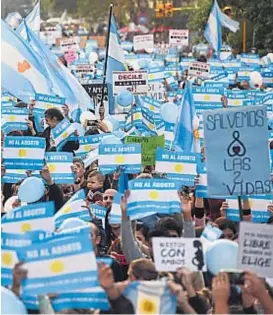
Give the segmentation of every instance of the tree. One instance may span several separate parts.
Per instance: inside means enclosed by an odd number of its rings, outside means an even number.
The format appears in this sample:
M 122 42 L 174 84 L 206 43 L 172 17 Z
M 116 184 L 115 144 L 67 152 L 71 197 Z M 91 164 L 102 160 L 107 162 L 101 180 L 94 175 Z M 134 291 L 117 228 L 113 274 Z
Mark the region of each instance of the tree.
M 109 7 L 112 1 L 110 0 L 103 0 L 105 1 L 99 0 L 77 0 L 77 13 L 79 17 L 81 17 L 85 18 L 92 23 L 108 23 L 109 9 Z

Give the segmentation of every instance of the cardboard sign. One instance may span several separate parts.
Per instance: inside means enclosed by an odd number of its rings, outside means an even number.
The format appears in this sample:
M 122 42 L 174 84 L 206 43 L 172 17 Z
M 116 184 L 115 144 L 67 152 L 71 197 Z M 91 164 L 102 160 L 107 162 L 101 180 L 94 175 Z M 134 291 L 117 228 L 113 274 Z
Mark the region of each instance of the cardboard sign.
M 160 101 L 165 100 L 166 96 L 166 90 L 164 86 L 163 82 L 157 81 L 153 81 L 155 82 L 149 82 L 148 87 L 148 91 L 147 96 L 149 96 L 154 99 L 158 101 Z
M 93 83 L 91 84 L 84 84 L 83 86 L 86 91 L 92 100 L 94 104 L 95 109 L 95 113 L 96 117 L 100 117 L 99 113 L 99 109 L 101 102 L 103 96 L 103 102 L 105 110 L 105 116 L 107 116 L 109 112 L 108 99 L 108 94 L 107 85 L 105 85 L 104 90 L 104 96 L 103 93 L 103 84 L 101 83 Z
M 209 64 L 201 62 L 192 62 L 189 64 L 188 75 L 190 76 L 204 78 L 209 78 L 210 71 L 210 67 Z
M 121 92 L 125 89 L 130 91 L 134 94 L 139 95 L 145 95 L 148 91 L 148 75 L 147 71 L 113 71 L 113 91 L 114 95 L 116 95 Z
M 249 270 L 254 272 L 258 274 L 259 276 L 273 278 L 273 258 L 272 260 L 273 252 L 273 230 L 271 225 L 259 224 L 255 224 L 247 222 L 241 222 L 240 225 L 239 242 L 238 265 L 238 269 L 245 270 Z
M 267 119 L 266 106 L 250 106 L 252 107 L 234 108 L 222 110 L 204 111 L 203 115 L 204 133 L 206 153 L 207 158 L 206 163 L 208 178 L 208 189 L 209 195 L 216 196 L 271 194 L 270 166 L 268 146 L 268 140 Z
M 131 143 L 141 143 L 142 147 L 142 165 L 148 166 L 149 165 L 155 165 L 156 153 L 157 146 L 158 147 L 164 148 L 165 142 L 164 135 L 160 136 L 147 137 L 135 136 L 128 136 L 124 139 L 126 144 Z
M 184 46 L 188 46 L 189 42 L 189 30 L 183 29 L 180 30 L 176 29 L 170 29 L 169 32 L 169 44 L 174 45 L 179 45 L 177 44 Z
M 151 53 L 154 48 L 154 35 L 152 34 L 148 34 L 146 35 L 137 35 L 133 37 L 134 51 L 146 50 L 148 53 L 150 49 L 151 51 Z
M 78 44 L 77 44 L 75 39 L 71 38 L 67 38 L 69 39 L 62 39 L 60 42 L 60 47 L 62 52 L 68 51 L 71 50 L 76 50 L 74 51 L 78 50 Z
M 78 55 L 76 51 L 77 50 L 68 50 L 70 51 L 66 51 L 64 54 L 64 57 L 67 62 L 70 65 L 71 64 L 78 59 Z
M 196 238 L 177 238 L 159 237 L 155 237 L 157 238 L 152 238 L 154 259 L 155 264 L 157 271 L 164 272 L 166 271 L 171 272 L 175 272 L 178 268 L 185 267 L 192 271 L 206 271 L 206 266 L 203 251 L 202 243 L 200 239 Z

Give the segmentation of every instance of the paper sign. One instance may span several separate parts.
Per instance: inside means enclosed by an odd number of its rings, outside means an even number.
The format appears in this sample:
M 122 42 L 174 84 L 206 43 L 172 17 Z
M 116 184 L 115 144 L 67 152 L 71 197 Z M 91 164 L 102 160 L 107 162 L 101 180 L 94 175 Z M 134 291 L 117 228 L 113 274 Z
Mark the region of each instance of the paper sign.
M 145 35 L 137 35 L 133 37 L 134 51 L 136 51 L 145 50 L 149 52 L 149 50 L 153 50 L 154 48 L 154 35 L 152 34 L 149 34 Z
M 125 139 L 125 143 L 141 143 L 142 147 L 142 165 L 155 165 L 156 151 L 157 147 L 165 148 L 164 147 L 165 144 L 164 135 L 161 136 L 148 137 L 134 136 L 127 136 Z
M 203 78 L 209 78 L 210 68 L 209 64 L 201 62 L 192 62 L 189 64 L 188 75 L 191 76 Z
M 266 106 L 251 106 L 253 107 L 234 108 L 222 110 L 206 111 L 203 113 L 204 131 L 204 139 L 206 154 L 206 163 L 208 178 L 208 189 L 209 195 L 216 196 L 245 195 L 254 195 L 271 194 L 270 165 L 269 156 Z
M 62 107 L 65 103 L 65 98 L 48 95 L 36 93 L 35 96 L 35 104 L 33 112 L 36 113 L 43 113 L 48 109 L 55 107 L 60 109 L 60 111 Z
M 175 45 L 179 44 L 183 46 L 188 46 L 189 42 L 189 30 L 185 30 L 181 29 L 181 30 L 174 29 L 170 29 L 169 32 L 169 44 Z
M 154 259 L 155 264 L 157 271 L 162 272 L 168 271 L 169 272 L 175 272 L 178 268 L 185 267 L 192 271 L 206 271 L 206 266 L 203 251 L 202 242 L 197 238 L 177 238 L 159 237 L 155 237 L 157 238 L 152 238 Z
M 68 50 L 70 51 L 66 51 L 64 54 L 64 57 L 67 62 L 69 65 L 78 59 L 78 55 L 76 51 L 74 50 Z
M 162 101 L 165 100 L 166 92 L 163 82 L 158 81 L 150 82 L 149 80 L 148 91 L 147 96 L 148 96 L 158 101 Z
M 71 50 L 78 50 L 78 44 L 77 44 L 75 39 L 71 38 L 67 38 L 69 39 L 64 39 L 60 41 L 60 47 L 63 53 L 66 51 Z
M 107 116 L 109 112 L 108 100 L 108 96 L 107 85 L 105 85 L 104 90 L 104 95 L 103 92 L 103 84 L 101 83 L 94 83 L 89 84 L 84 84 L 83 86 L 86 91 L 92 100 L 95 108 L 95 113 L 96 117 L 100 117 L 99 113 L 99 109 L 101 102 L 103 96 L 103 102 L 105 110 L 105 116 Z
M 147 71 L 120 71 L 122 72 L 113 71 L 113 91 L 114 95 L 116 95 L 121 92 L 125 90 L 125 89 L 130 91 L 135 94 L 140 95 L 145 95 L 148 91 L 148 75 Z
M 254 272 L 258 274 L 259 276 L 273 278 L 273 258 L 272 260 L 273 252 L 273 230 L 271 225 L 259 224 L 255 224 L 247 222 L 240 222 L 239 242 L 238 269 L 243 270 L 249 270 Z

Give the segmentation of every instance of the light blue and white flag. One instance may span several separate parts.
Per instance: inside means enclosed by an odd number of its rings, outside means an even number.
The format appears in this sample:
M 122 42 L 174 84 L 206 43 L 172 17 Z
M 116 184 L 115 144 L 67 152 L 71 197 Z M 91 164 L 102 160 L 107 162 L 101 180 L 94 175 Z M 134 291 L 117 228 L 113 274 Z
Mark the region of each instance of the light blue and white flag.
M 62 148 L 69 139 L 68 139 L 75 131 L 76 130 L 74 125 L 70 123 L 68 119 L 66 118 L 65 118 L 60 122 L 59 122 L 57 126 L 51 130 L 51 135 L 55 145 L 57 148 L 57 150 L 61 150 Z
M 121 208 L 120 206 L 123 194 L 116 192 L 114 196 L 113 203 L 111 209 L 111 211 L 109 215 L 109 224 L 121 224 L 122 219 Z
M 273 88 L 273 71 L 264 71 L 261 73 L 263 78 L 263 82 L 265 85 L 266 86 L 272 88 Z
M 151 97 L 147 96 L 141 96 L 142 104 L 142 106 L 151 111 L 155 113 L 158 113 L 161 105 L 162 103 Z
M 10 183 L 12 184 L 17 183 L 22 180 L 26 178 L 27 177 L 26 170 L 19 170 L 11 169 L 7 169 L 5 173 L 2 177 L 2 183 Z
M 158 147 L 156 154 L 156 166 L 155 168 L 156 172 L 167 173 L 170 180 L 177 181 L 179 185 L 194 186 L 194 180 L 197 174 L 197 165 L 199 162 L 200 157 L 196 154 L 183 154 L 179 152 L 175 152 L 162 149 Z
M 74 174 L 72 171 L 71 167 L 73 164 L 73 155 L 72 153 L 64 152 L 48 152 L 45 157 L 46 159 L 46 163 L 53 179 L 56 184 L 74 184 Z
M 227 90 L 226 93 L 227 98 L 228 102 L 228 107 L 234 107 L 241 106 L 243 105 L 245 100 L 248 98 L 247 95 L 247 91 L 241 90 Z
M 237 74 L 237 80 L 238 82 L 247 81 L 249 82 L 250 81 L 250 77 L 252 70 L 248 68 L 240 68 Z
M 222 26 L 227 28 L 231 31 L 235 33 L 239 30 L 240 26 L 240 23 L 234 20 L 232 20 L 229 16 L 222 12 L 221 11 L 219 7 L 220 21 Z
M 164 67 L 156 67 L 148 69 L 148 81 L 150 82 L 155 81 L 159 81 L 163 82 L 164 78 Z
M 108 136 L 110 135 L 108 134 L 97 134 L 93 135 L 85 136 L 78 137 L 79 143 L 80 145 L 78 150 L 76 151 L 75 152 L 76 156 L 83 157 L 85 157 L 89 152 L 94 150 L 98 148 L 99 144 L 103 138 L 103 137 Z
M 108 311 L 110 307 L 107 295 L 105 291 L 100 287 L 95 287 L 79 290 L 74 290 L 73 292 L 69 292 L 60 294 L 52 300 L 52 306 L 55 312 L 59 312 L 65 309 L 97 309 L 101 310 Z
M 1 282 L 2 286 L 8 286 L 12 284 L 12 274 L 15 264 L 19 262 L 16 251 L 19 248 L 25 247 L 31 245 L 34 240 L 30 235 L 26 234 L 19 234 L 7 233 L 1 232 L 1 255 L 2 259 L 1 272 Z
M 3 154 L 4 164 L 7 169 L 12 169 L 35 170 L 40 170 L 44 165 L 44 159 L 46 143 L 44 138 L 34 137 L 19 137 L 7 136 L 4 140 L 4 149 Z
M 65 98 L 61 97 L 51 96 L 52 95 L 47 95 L 36 93 L 35 96 L 35 105 L 33 109 L 33 112 L 34 114 L 39 113 L 43 114 L 46 110 L 54 107 L 60 109 L 58 110 L 62 110 L 62 107 L 65 103 Z
M 51 202 L 44 202 L 31 204 L 27 205 L 17 208 L 11 210 L 2 217 L 2 231 L 8 233 L 14 233 L 23 234 L 26 232 L 41 230 L 39 231 L 53 232 L 55 229 L 54 219 L 53 216 L 55 209 L 54 202 L 50 201 Z
M 165 179 L 148 179 L 137 179 L 129 182 L 129 188 L 131 192 L 128 201 L 128 208 L 127 213 L 131 220 L 142 217 L 147 216 L 147 213 L 156 212 L 156 213 L 167 214 L 177 213 L 181 211 L 180 206 L 180 201 L 177 193 L 178 187 L 176 182 L 171 180 Z
M 176 124 L 172 123 L 165 122 L 164 134 L 165 138 L 165 148 L 169 149 L 170 151 L 172 148 L 172 147 L 174 140 L 175 135 L 174 134 L 175 125 Z
M 9 26 L 13 28 L 14 30 L 19 25 L 22 19 L 22 17 L 19 12 L 9 12 L 5 20 Z
M 257 54 L 249 54 L 243 53 L 239 55 L 240 59 L 239 57 L 240 62 L 244 64 L 249 67 L 260 67 L 261 62 L 260 60 L 260 56 Z
M 165 279 L 160 281 L 135 281 L 130 283 L 125 289 L 123 293 L 126 298 L 130 300 L 134 308 L 135 314 L 176 314 L 176 296 L 171 294 L 167 281 Z
M 15 108 L 3 107 L 3 105 L 2 104 L 1 113 L 2 124 L 1 128 L 6 134 L 12 131 L 17 130 L 27 130 L 28 128 L 26 124 L 26 120 L 28 119 L 28 110 L 24 108 Z
M 24 23 L 24 28 L 27 35 L 27 42 L 35 53 L 38 55 L 39 59 L 43 61 L 43 66 L 54 88 L 54 91 L 58 96 L 66 98 L 67 104 L 71 105 L 75 111 L 78 108 L 85 110 L 89 108 L 94 109 L 94 105 L 91 100 L 91 99 L 85 90 L 75 77 L 72 74 L 68 68 L 64 66 L 58 58 L 52 52 L 42 41 L 38 36 L 27 27 L 26 23 Z M 42 91 L 36 90 L 37 93 L 42 93 Z M 17 31 L 17 33 L 21 35 L 21 33 Z M 51 93 L 43 93 L 46 94 L 53 94 Z
M 251 220 L 252 222 L 261 223 L 266 223 L 270 217 L 270 211 L 267 209 L 269 205 L 271 205 L 273 201 L 273 199 L 272 195 L 261 195 L 257 196 L 251 196 L 251 198 L 248 198 L 249 203 L 251 211 Z M 238 198 L 234 197 L 235 198 L 229 198 L 226 200 L 228 203 L 228 209 L 226 210 L 226 214 L 227 218 L 233 221 L 238 222 L 240 221 L 240 213 L 239 209 Z
M 198 87 L 193 87 L 192 90 L 194 103 L 196 108 L 207 109 L 213 109 L 220 108 L 222 107 L 222 103 L 221 99 L 224 94 L 224 89 L 222 88 L 218 88 Z
M 115 107 L 115 102 L 113 94 L 113 83 L 112 72 L 115 71 L 124 71 L 126 70 L 125 66 L 125 62 L 124 53 L 122 48 L 117 26 L 113 14 L 111 17 L 110 30 L 108 48 L 108 57 L 106 73 L 106 83 L 108 84 L 108 88 L 109 106 L 110 113 L 114 113 L 115 110 L 114 105 Z
M 196 61 L 196 59 L 192 58 L 182 58 L 180 63 L 180 67 L 181 66 L 183 71 L 188 69 L 190 64 L 191 64 L 191 63 Z
M 116 145 L 114 144 L 112 145 L 99 145 L 99 156 L 98 163 L 100 170 L 103 174 L 112 173 L 120 166 L 124 167 L 124 172 L 127 173 L 137 174 L 137 173 L 141 172 L 141 144 L 132 144 Z
M 88 288 L 98 286 L 98 282 L 97 265 L 95 256 L 89 236 L 86 234 L 81 234 L 73 237 L 69 236 L 58 237 L 54 240 L 48 241 L 46 240 L 30 246 L 21 251 L 17 251 L 19 259 L 25 262 L 24 267 L 28 272 L 28 277 L 23 281 L 22 286 L 23 293 L 28 295 L 37 294 L 59 293 L 68 292 L 72 290 Z
M 195 106 L 193 99 L 192 89 L 191 82 L 187 81 L 185 89 L 185 93 L 184 93 L 181 106 L 179 112 L 175 130 L 174 132 L 175 136 L 174 140 L 174 144 L 183 151 L 187 153 L 193 151 L 194 143 L 194 135 L 193 137 L 194 129 Z
M 219 55 L 221 50 L 222 44 L 222 36 L 221 15 L 221 11 L 216 0 L 214 0 L 214 3 L 211 11 L 209 17 L 208 21 L 205 28 L 204 36 L 208 42 L 210 44 L 211 44 L 217 55 Z
M 34 95 L 34 93 L 52 94 L 53 90 L 52 84 L 48 77 L 44 66 L 39 58 L 27 42 L 26 42 L 18 35 L 2 20 L 1 22 L 2 32 L 2 53 L 1 57 L 2 67 L 2 87 L 3 87 L 18 98 L 28 103 L 29 101 L 29 97 Z
M 154 119 L 154 113 L 151 111 L 143 107 L 142 110 L 142 120 L 147 129 L 151 132 L 151 135 L 157 135 L 155 122 Z
M 38 1 L 31 12 L 29 13 L 25 19 L 25 21 L 28 27 L 39 37 L 40 35 L 40 1 Z M 22 21 L 21 23 L 16 30 L 16 32 L 22 36 L 25 40 L 27 39 L 27 35 Z

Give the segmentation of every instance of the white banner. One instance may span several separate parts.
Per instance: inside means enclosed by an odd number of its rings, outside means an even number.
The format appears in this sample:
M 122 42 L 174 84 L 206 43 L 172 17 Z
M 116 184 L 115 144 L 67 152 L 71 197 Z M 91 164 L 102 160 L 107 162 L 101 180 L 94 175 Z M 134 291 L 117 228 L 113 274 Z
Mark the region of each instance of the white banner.
M 116 95 L 121 92 L 125 90 L 128 90 L 137 95 L 145 95 L 148 91 L 148 75 L 147 71 L 114 71 L 113 74 L 113 91 L 114 95 Z
M 144 50 L 148 52 L 153 52 L 154 46 L 154 35 L 152 34 L 148 34 L 146 35 L 137 35 L 133 37 L 134 51 L 137 51 Z
M 210 71 L 210 67 L 207 63 L 199 62 L 193 62 L 189 64 L 188 75 L 190 76 L 194 76 L 202 78 L 208 78 L 209 76 Z
M 169 44 L 173 45 L 177 45 L 188 46 L 189 44 L 189 30 L 185 29 L 180 29 L 182 30 L 176 29 L 170 29 L 169 32 Z

